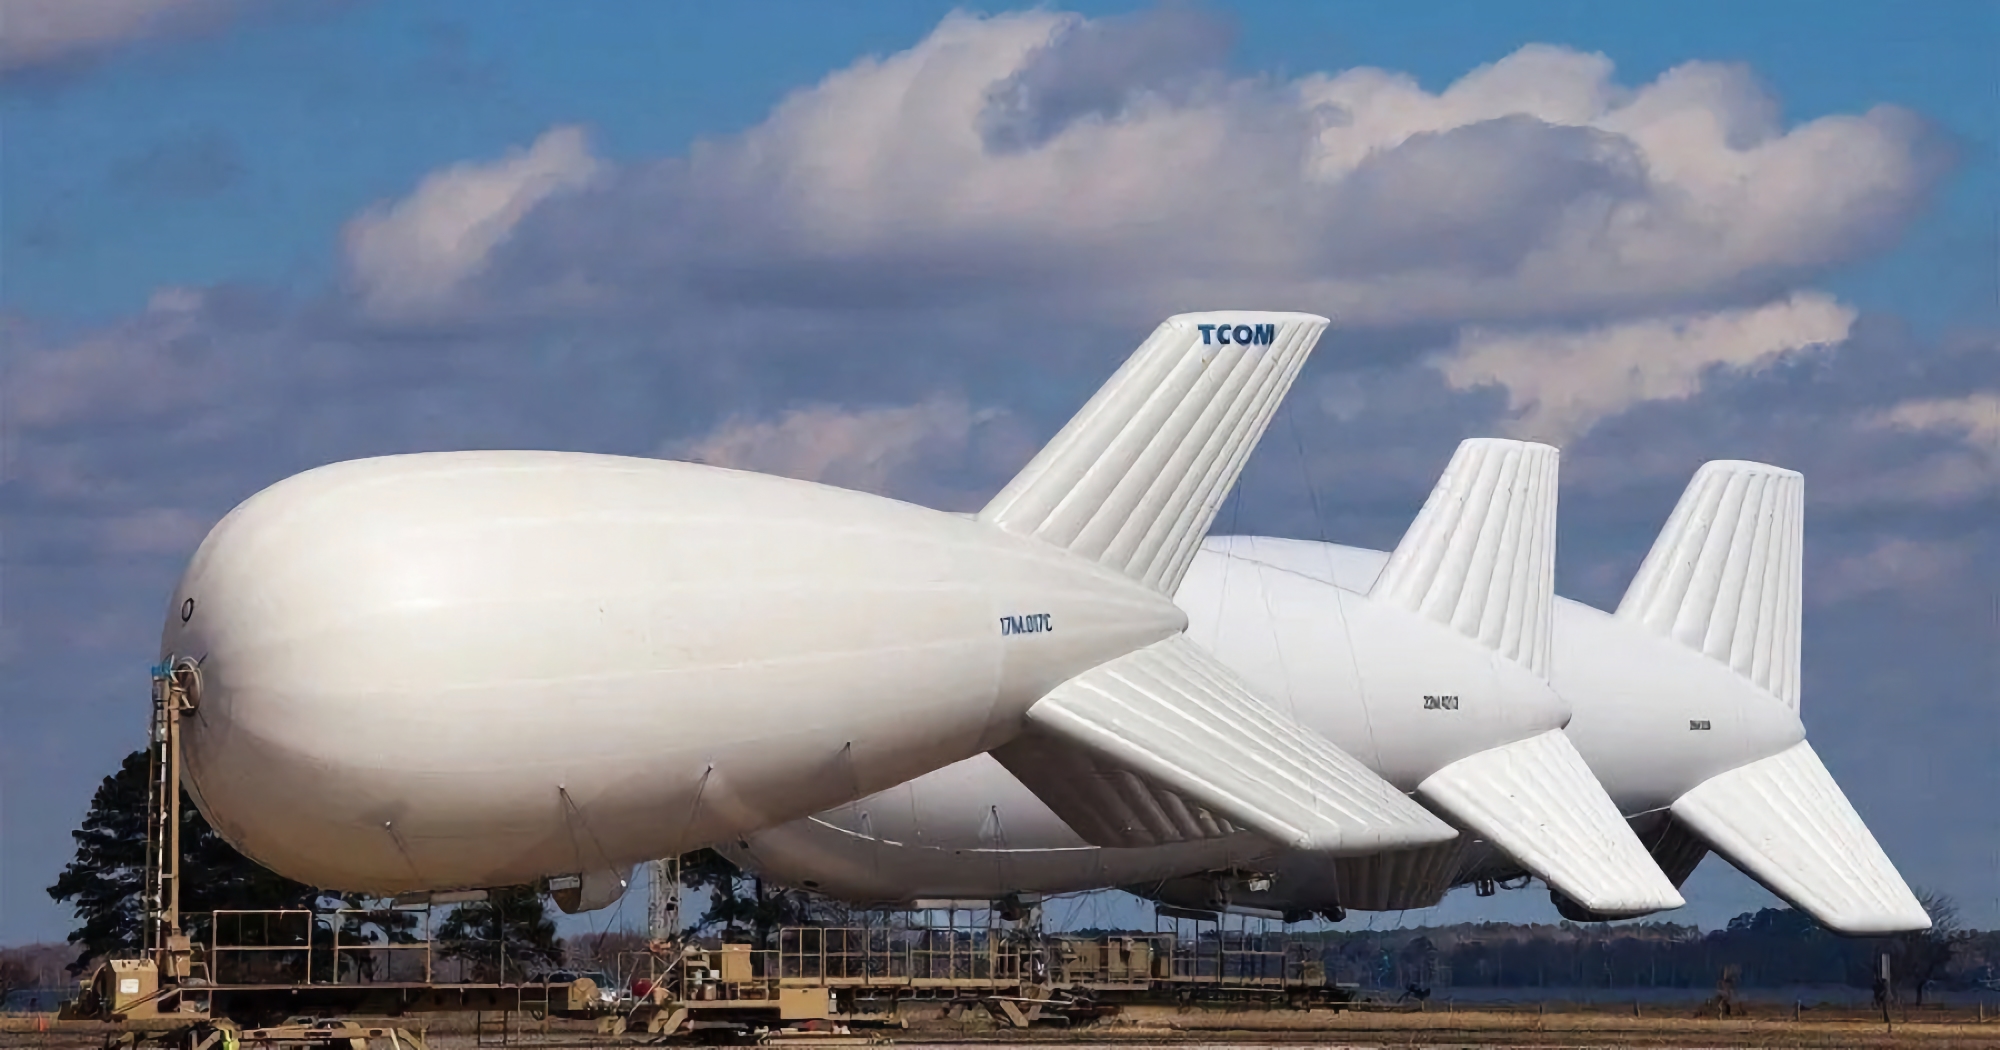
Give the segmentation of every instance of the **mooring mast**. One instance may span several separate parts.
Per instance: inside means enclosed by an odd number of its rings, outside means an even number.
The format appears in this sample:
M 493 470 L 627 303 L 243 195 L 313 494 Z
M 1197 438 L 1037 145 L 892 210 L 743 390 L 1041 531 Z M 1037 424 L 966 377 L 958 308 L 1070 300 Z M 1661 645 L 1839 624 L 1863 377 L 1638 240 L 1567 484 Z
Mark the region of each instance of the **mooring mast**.
M 656 945 L 670 940 L 680 931 L 680 860 L 678 856 L 652 861 L 647 865 L 649 881 L 647 921 L 647 938 Z
M 198 662 L 182 656 L 153 667 L 153 704 L 149 759 L 145 918 L 142 936 L 144 951 L 156 962 L 160 979 L 170 981 L 191 976 L 192 957 L 191 944 L 180 923 L 181 849 L 181 724 L 183 716 L 196 711 L 200 696 L 200 671 Z

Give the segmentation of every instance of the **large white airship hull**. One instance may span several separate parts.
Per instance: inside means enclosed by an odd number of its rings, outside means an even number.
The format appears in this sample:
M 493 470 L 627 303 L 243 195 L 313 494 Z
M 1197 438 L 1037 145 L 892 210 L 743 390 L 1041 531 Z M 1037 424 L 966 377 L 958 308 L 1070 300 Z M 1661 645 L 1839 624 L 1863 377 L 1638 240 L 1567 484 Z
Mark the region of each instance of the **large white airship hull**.
M 1010 738 L 1037 697 L 1091 665 L 1180 631 L 1185 618 L 1160 592 L 1050 545 L 914 505 L 777 477 L 669 461 L 547 452 L 477 452 L 398 456 L 336 464 L 289 478 L 240 505 L 205 540 L 173 598 L 162 651 L 201 660 L 204 690 L 185 737 L 189 786 L 225 838 L 268 867 L 318 885 L 375 892 L 512 884 L 560 871 L 605 871 L 779 822 L 904 781 Z
M 188 781 L 208 819 L 243 853 L 296 880 L 328 889 L 411 894 L 549 881 L 561 907 L 599 908 L 623 890 L 627 865 L 802 817 L 1033 734 L 1036 754 L 1106 766 L 1229 825 L 1286 830 L 1285 841 L 1412 846 L 1450 837 L 1452 830 L 1332 743 L 1263 704 L 1247 685 L 1180 635 L 1187 620 L 1167 597 L 1328 321 L 1319 315 L 1220 310 L 1169 317 L 974 520 L 824 485 L 684 463 L 546 452 L 439 453 L 339 463 L 282 481 L 240 505 L 204 541 L 174 596 L 162 642 L 163 663 L 200 668 L 186 741 Z M 1125 722 L 1093 698 L 1140 670 L 1149 686 L 1120 696 Z M 1244 762 L 1287 771 L 1282 785 L 1232 776 Z M 1227 755 L 1189 742 L 1236 734 Z M 1232 714 L 1253 714 L 1261 732 L 1237 733 Z

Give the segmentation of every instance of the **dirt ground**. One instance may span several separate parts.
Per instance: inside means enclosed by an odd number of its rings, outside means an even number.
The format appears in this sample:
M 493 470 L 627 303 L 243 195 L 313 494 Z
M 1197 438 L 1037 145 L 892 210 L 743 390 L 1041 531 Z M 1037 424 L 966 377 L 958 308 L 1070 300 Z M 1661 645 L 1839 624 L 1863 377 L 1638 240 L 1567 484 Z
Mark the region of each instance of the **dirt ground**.
M 1770 1010 L 1767 1016 L 1714 1018 L 1691 1016 L 1689 1010 L 1641 1012 L 1574 1009 L 1463 1010 L 1434 1004 L 1426 1010 L 1292 1010 L 1135 1007 L 1081 1028 L 1039 1027 L 1025 1031 L 999 1027 L 981 1015 L 962 1021 L 916 1018 L 909 1027 L 875 1030 L 872 1041 L 909 1049 L 980 1044 L 1112 1044 L 1124 1050 L 1226 1050 L 1237 1047 L 1508 1047 L 1563 1048 L 1646 1046 L 1669 1047 L 1847 1047 L 2000 1048 L 2000 1016 L 1981 1019 L 1975 1009 L 1915 1011 L 1898 1018 L 1891 1032 L 1879 1016 L 1857 1011 L 1806 1010 L 1796 1022 L 1787 1011 Z M 100 1026 L 52 1026 L 46 1018 L 0 1018 L 0 1047 L 30 1050 L 99 1050 L 108 1031 Z M 643 1045 L 638 1040 L 606 1040 L 583 1024 L 531 1023 L 513 1033 L 509 1045 L 527 1050 L 538 1047 L 572 1050 Z M 439 1015 L 400 1020 L 401 1026 L 424 1029 L 431 1050 L 473 1050 L 478 1044 L 471 1019 Z M 788 1043 L 835 1042 L 803 1036 Z

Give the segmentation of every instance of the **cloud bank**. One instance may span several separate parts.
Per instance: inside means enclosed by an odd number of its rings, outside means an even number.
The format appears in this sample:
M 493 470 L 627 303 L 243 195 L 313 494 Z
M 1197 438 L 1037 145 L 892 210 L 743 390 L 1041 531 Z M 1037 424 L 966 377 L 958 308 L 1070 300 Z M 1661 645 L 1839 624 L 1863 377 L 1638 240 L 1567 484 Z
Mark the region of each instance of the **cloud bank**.
M 494 162 L 461 164 L 429 175 L 408 198 L 372 208 L 350 221 L 344 232 L 346 260 L 365 311 L 390 319 L 421 320 L 426 308 L 447 301 L 458 287 L 476 276 L 529 212 L 552 196 L 587 185 L 603 165 L 590 154 L 582 128 L 560 127 L 548 131 L 531 146 Z
M 1636 88 L 1618 84 L 1605 57 L 1531 45 L 1432 94 L 1401 74 L 1365 68 L 1289 80 L 1230 79 L 1210 67 L 1210 34 L 1195 16 L 1172 10 L 1099 22 L 1052 12 L 949 18 L 911 50 L 859 63 L 789 97 L 761 124 L 673 159 L 620 166 L 590 189 L 485 214 L 488 234 L 457 244 L 404 294 L 481 319 L 527 311 L 641 311 L 693 301 L 792 306 L 1005 298 L 1028 293 L 1060 304 L 1079 280 L 1089 289 L 1072 307 L 1146 317 L 1199 301 L 1312 307 L 1351 327 L 1580 324 L 1637 314 L 1688 312 L 1765 300 L 1890 241 L 1923 204 L 1942 170 L 1934 138 L 1916 115 L 1890 106 L 1783 127 L 1774 101 L 1742 67 L 1690 62 Z M 376 238 L 427 243 L 450 197 L 424 188 L 370 224 Z M 349 248 L 364 288 L 396 280 L 391 260 Z M 522 160 L 513 157 L 450 175 L 509 184 L 523 179 Z M 595 170 L 596 163 L 564 146 L 563 170 Z
M 1494 383 L 1507 389 L 1509 409 L 1517 414 L 1503 426 L 1513 436 L 1562 444 L 1588 429 L 1592 423 L 1644 401 L 1687 398 L 1701 388 L 1703 374 L 1713 367 L 1752 371 L 1787 353 L 1836 345 L 1847 338 L 1857 313 L 1822 294 L 1802 293 L 1756 308 L 1616 323 L 1582 330 L 1496 332 L 1481 328 L 1464 328 L 1454 349 L 1437 364 L 1453 387 L 1463 389 Z
M 789 410 L 774 419 L 732 417 L 701 437 L 668 443 L 661 451 L 669 458 L 778 475 L 882 494 L 890 492 L 894 482 L 905 479 L 914 465 L 963 456 L 976 430 L 1005 416 L 997 409 L 972 410 L 962 399 L 934 396 L 913 405 L 849 410 L 830 405 L 815 405 Z

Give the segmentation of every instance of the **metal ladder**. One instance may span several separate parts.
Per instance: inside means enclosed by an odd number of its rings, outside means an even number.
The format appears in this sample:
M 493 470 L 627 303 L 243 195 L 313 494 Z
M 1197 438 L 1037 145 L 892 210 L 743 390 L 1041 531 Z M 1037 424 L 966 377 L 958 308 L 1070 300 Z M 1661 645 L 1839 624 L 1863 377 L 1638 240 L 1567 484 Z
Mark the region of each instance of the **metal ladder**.
M 475 1014 L 475 1042 L 477 1047 L 505 1047 L 511 1044 L 512 1029 L 511 1022 L 512 1011 L 503 1010 L 496 1012 L 480 1011 Z

